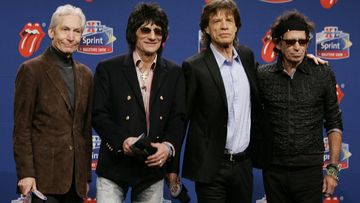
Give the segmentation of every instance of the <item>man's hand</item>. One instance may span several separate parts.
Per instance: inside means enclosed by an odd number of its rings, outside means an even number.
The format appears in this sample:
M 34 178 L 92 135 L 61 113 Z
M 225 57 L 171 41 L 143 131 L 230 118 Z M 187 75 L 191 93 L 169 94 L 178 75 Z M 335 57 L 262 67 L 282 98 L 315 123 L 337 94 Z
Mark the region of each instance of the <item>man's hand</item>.
M 172 196 L 178 196 L 181 190 L 180 179 L 180 178 L 177 173 L 169 173 L 167 174 L 166 175 L 166 180 L 169 186 L 170 192 Z
M 314 54 L 308 54 L 306 55 L 308 59 L 312 59 L 315 64 L 317 65 L 321 64 L 322 65 L 326 65 L 324 64 L 328 65 L 329 64 L 328 61 L 322 59 L 313 55 Z
M 167 181 L 169 185 L 176 184 L 180 184 L 180 179 L 177 173 L 169 173 L 167 174 L 166 175 L 166 181 Z
M 36 190 L 36 183 L 35 178 L 31 177 L 26 177 L 28 178 L 24 178 L 20 180 L 19 179 L 18 186 L 20 190 L 21 194 L 25 195 L 27 194 L 31 191 Z
M 328 175 L 326 175 L 324 176 L 323 185 L 323 189 L 322 193 L 323 192 L 325 197 L 331 197 L 333 194 L 338 183 L 338 182 L 335 178 Z
M 137 139 L 137 137 L 130 137 L 126 139 L 123 143 L 123 151 L 125 155 L 127 155 L 132 156 L 133 154 L 133 153 L 130 147 Z
M 146 161 L 144 162 L 150 167 L 161 167 L 164 165 L 168 158 L 170 153 L 170 151 L 167 145 L 163 143 L 151 143 L 151 146 L 155 148 L 157 148 L 157 152 L 154 154 L 148 157 Z

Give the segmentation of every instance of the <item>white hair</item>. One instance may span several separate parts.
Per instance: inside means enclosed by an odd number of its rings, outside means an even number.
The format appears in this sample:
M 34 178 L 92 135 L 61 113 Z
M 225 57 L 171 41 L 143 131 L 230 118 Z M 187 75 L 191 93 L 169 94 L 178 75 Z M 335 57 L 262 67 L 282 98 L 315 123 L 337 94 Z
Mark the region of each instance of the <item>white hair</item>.
M 79 16 L 81 20 L 81 26 L 82 32 L 85 28 L 86 17 L 80 8 L 67 4 L 65 5 L 59 6 L 53 14 L 51 20 L 48 30 L 52 29 L 58 25 L 60 17 L 68 15 L 72 15 Z

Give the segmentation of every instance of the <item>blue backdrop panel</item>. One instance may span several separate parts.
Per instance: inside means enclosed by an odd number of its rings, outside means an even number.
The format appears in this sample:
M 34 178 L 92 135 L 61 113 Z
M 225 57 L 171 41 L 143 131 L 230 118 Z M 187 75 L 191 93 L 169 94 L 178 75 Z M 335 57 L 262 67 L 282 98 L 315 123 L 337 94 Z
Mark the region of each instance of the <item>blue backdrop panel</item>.
M 13 104 L 14 81 L 18 67 L 22 62 L 43 52 L 50 43 L 47 31 L 51 15 L 59 5 L 70 3 L 83 9 L 88 21 L 86 33 L 88 39 L 95 39 L 89 44 L 83 44 L 83 49 L 93 53 L 76 53 L 75 58 L 89 66 L 93 71 L 100 60 L 124 53 L 128 50 L 125 38 L 125 32 L 128 15 L 136 4 L 141 1 L 135 0 L 130 1 L 100 0 L 74 0 L 70 1 L 62 0 L 55 1 L 37 0 L 30 1 L 20 0 L 0 2 L 0 18 L 2 22 L 0 47 L 1 51 L 0 80 L 0 130 L 1 134 L 0 149 L 0 177 L 2 181 L 2 186 L 0 192 L 0 202 L 7 202 L 18 197 L 16 193 L 16 174 L 12 148 Z M 315 54 L 325 53 L 336 58 L 329 59 L 338 80 L 340 106 L 343 112 L 344 128 L 342 163 L 343 170 L 340 176 L 340 184 L 335 194 L 339 202 L 359 202 L 357 185 L 360 181 L 360 161 L 357 155 L 360 153 L 358 148 L 360 130 L 358 121 L 360 96 L 357 90 L 360 86 L 358 62 L 360 55 L 359 45 L 360 29 L 360 2 L 356 0 L 259 0 L 245 1 L 237 0 L 240 10 L 243 25 L 238 34 L 240 43 L 249 46 L 254 52 L 259 63 L 269 62 L 271 52 L 263 49 L 268 46 L 265 36 L 273 19 L 287 9 L 296 9 L 308 15 L 316 24 L 316 31 L 309 47 L 309 52 Z M 163 55 L 181 64 L 184 59 L 198 52 L 199 21 L 202 7 L 206 0 L 158 0 L 158 2 L 167 13 L 170 21 L 169 31 L 169 38 L 166 43 Z M 262 183 L 261 171 L 254 169 L 254 196 L 253 201 L 260 200 L 264 195 Z M 43 31 L 45 37 L 36 39 L 19 34 L 26 25 L 34 30 Z M 182 180 L 188 188 L 193 202 L 196 202 L 193 183 L 187 180 Z M 94 134 L 94 165 L 96 162 L 98 140 Z M 99 41 L 101 37 L 106 41 L 112 41 L 110 46 L 105 47 Z M 90 196 L 95 198 L 95 185 L 93 180 L 91 187 Z M 35 46 L 32 51 L 28 45 L 33 41 Z M 169 197 L 167 192 L 164 197 Z M 319 33 L 319 38 L 315 36 Z M 327 45 L 327 49 L 323 48 Z M 96 177 L 94 173 L 94 181 Z

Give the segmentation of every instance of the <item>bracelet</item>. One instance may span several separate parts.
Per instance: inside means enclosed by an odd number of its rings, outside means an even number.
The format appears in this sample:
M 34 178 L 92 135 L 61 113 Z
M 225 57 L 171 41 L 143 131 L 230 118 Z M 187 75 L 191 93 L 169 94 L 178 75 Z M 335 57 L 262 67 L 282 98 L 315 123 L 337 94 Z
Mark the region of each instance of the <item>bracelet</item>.
M 326 169 L 326 175 L 327 175 L 337 180 L 338 182 L 339 180 L 339 179 L 338 175 L 340 170 L 340 166 L 336 164 L 328 164 L 326 167 L 327 171 Z

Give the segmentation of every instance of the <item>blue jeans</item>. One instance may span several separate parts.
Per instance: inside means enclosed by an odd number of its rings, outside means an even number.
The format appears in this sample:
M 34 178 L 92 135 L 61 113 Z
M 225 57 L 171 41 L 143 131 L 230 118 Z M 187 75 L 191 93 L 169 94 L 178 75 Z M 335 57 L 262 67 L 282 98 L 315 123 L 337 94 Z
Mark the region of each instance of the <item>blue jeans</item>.
M 108 179 L 102 177 L 98 177 L 96 183 L 97 192 L 96 196 L 97 200 L 97 203 L 124 203 L 127 191 L 128 191 L 128 187 L 125 188 L 121 187 L 114 182 Z M 163 194 L 164 180 L 160 180 L 144 190 L 131 201 L 134 203 L 161 203 L 163 198 Z

